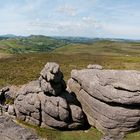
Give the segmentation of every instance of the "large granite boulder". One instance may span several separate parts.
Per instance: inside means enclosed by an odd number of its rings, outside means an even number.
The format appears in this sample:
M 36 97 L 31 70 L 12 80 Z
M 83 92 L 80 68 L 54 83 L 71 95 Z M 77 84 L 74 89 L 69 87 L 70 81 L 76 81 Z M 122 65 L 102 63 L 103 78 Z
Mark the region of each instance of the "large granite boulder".
M 61 129 L 76 129 L 80 128 L 84 126 L 86 122 L 85 116 L 81 108 L 79 103 L 73 95 L 69 94 L 66 90 L 66 85 L 63 79 L 63 75 L 61 71 L 60 70 L 59 65 L 55 63 L 47 63 L 41 72 L 40 75 L 39 79 L 35 81 L 33 81 L 24 86 L 18 91 L 17 96 L 15 100 L 14 105 L 16 116 L 17 118 L 25 121 L 31 124 L 33 124 L 44 127 L 48 127 L 48 126 Z M 11 111 L 12 113 L 12 108 Z
M 93 67 L 93 69 L 92 70 L 90 66 L 89 69 L 77 70 L 73 70 L 71 73 L 71 78 L 68 82 L 68 88 L 70 91 L 75 93 L 77 97 L 81 104 L 84 111 L 87 116 L 89 123 L 93 126 L 94 126 L 101 131 L 104 135 L 104 140 L 115 140 L 122 139 L 125 133 L 132 131 L 138 130 L 140 127 L 140 71 L 136 71 L 132 70 L 131 71 L 125 70 L 102 70 L 98 68 Z

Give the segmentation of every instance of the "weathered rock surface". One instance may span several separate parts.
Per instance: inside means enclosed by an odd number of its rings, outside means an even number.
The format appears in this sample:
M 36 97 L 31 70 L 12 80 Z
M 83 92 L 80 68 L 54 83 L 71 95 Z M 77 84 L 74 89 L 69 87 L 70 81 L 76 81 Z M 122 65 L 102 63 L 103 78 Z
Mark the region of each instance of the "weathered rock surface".
M 62 129 L 76 129 L 80 128 L 84 126 L 86 121 L 84 114 L 81 108 L 79 103 L 74 96 L 70 94 L 66 91 L 66 87 L 65 83 L 63 79 L 63 75 L 59 68 L 59 65 L 55 63 L 47 63 L 41 72 L 40 75 L 39 79 L 35 81 L 33 81 L 24 86 L 19 90 L 16 98 L 14 104 L 15 111 L 17 118 L 25 121 L 31 124 L 33 124 L 44 127 L 50 126 L 51 127 Z M 11 110 L 11 114 L 13 112 L 12 108 Z
M 97 128 L 105 134 L 104 140 L 108 140 L 110 139 L 115 140 L 122 139 L 125 133 L 139 129 L 140 129 L 140 72 L 138 71 L 116 70 L 109 70 L 89 69 L 86 69 L 82 70 L 74 70 L 70 73 L 72 78 L 68 81 L 68 87 L 71 91 L 75 93 L 77 97 L 81 104 L 84 111 L 87 116 L 89 123 Z
M 9 88 L 8 89 L 5 93 L 6 100 L 7 99 L 15 99 L 18 91 L 21 87 L 22 86 L 16 86 L 12 85 L 5 88 Z
M 0 116 L 0 140 L 42 140 L 35 134 L 36 133 L 26 128 L 24 128 L 12 121 L 12 119 L 8 117 L 2 116 Z
M 9 115 L 15 116 L 15 109 L 13 105 L 9 105 L 8 108 L 7 113 L 8 111 Z

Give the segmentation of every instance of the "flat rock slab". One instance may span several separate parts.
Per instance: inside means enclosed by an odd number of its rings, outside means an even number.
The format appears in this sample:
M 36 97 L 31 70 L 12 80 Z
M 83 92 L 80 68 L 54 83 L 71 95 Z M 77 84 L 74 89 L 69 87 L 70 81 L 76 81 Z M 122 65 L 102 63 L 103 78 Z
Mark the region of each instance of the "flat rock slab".
M 36 132 L 34 132 L 29 129 L 23 127 L 17 124 L 13 121 L 12 120 L 11 118 L 3 116 L 0 116 L 0 140 L 42 140 L 34 133 Z
M 105 102 L 125 104 L 140 104 L 140 71 L 118 70 L 107 70 L 89 69 L 86 69 L 82 70 L 78 70 L 80 71 L 74 70 L 71 73 L 71 77 L 77 81 L 81 85 L 83 89 L 89 93 L 89 94 L 95 98 L 96 98 Z

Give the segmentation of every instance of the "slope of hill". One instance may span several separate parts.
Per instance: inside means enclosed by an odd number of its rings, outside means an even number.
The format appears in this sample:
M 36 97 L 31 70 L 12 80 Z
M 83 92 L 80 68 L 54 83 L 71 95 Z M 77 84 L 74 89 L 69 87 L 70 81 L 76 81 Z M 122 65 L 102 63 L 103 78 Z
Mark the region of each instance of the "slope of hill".
M 103 40 L 99 38 L 95 38 L 81 37 L 54 37 L 54 38 L 65 41 L 70 43 L 74 43 L 87 44 L 91 44 L 96 41 Z
M 119 56 L 121 55 L 126 56 L 124 55 L 128 56 L 131 55 L 140 56 L 140 42 L 126 42 L 128 41 L 122 42 L 117 41 L 103 40 L 99 40 L 94 42 L 93 42 L 90 44 L 72 44 L 64 46 L 60 48 L 55 49 L 54 52 L 57 53 L 74 54 L 78 54 L 83 53 L 81 54 L 85 53 L 95 55 L 119 55 Z
M 55 49 L 56 48 L 63 46 L 64 46 L 68 43 L 65 41 L 61 40 L 50 37 L 42 36 L 41 35 L 39 36 L 32 35 L 28 37 L 21 37 L 11 38 L 5 37 L 1 37 L 0 44 L 0 52 L 10 53 L 14 54 L 17 53 L 21 53 L 38 52 L 49 52 Z
M 94 38 L 76 37 L 51 37 L 40 35 L 32 35 L 27 37 L 10 35 L 5 35 L 7 36 L 0 36 L 0 52 L 3 53 L 19 54 L 23 53 L 40 52 L 49 52 L 54 51 L 58 53 L 64 53 L 68 54 L 77 53 L 88 53 L 92 54 L 109 55 L 139 55 L 140 53 L 140 42 L 136 41 L 129 40 L 111 39 Z

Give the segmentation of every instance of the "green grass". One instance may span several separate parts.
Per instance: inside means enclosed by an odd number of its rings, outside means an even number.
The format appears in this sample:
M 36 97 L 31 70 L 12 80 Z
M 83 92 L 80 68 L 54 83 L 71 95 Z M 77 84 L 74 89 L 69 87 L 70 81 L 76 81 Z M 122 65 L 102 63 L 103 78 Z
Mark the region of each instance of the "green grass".
M 94 128 L 90 128 L 89 130 L 79 130 L 75 131 L 77 130 L 71 131 L 61 131 L 54 129 L 45 128 L 41 128 L 37 126 L 32 125 L 25 122 L 21 121 L 18 120 L 17 122 L 22 125 L 31 129 L 34 129 L 39 136 L 43 138 L 47 138 L 47 140 L 94 140 L 92 139 L 96 140 L 100 140 L 101 138 L 101 133 Z
M 69 54 L 88 53 L 94 55 L 98 54 L 99 55 L 121 55 L 128 56 L 126 55 L 140 56 L 140 42 L 121 42 L 102 40 L 103 41 L 98 41 L 94 43 L 90 44 L 70 44 L 66 46 L 61 47 L 54 50 L 54 52 L 58 53 L 62 53 Z
M 126 136 L 124 139 L 125 140 L 140 140 L 140 131 L 132 133 L 131 133 L 127 135 Z
M 101 55 L 81 54 L 73 54 L 69 55 L 53 53 L 33 53 L 31 54 L 26 54 L 16 55 L 10 58 L 6 58 L 0 59 L 0 86 L 5 86 L 9 84 L 15 85 L 19 85 L 24 84 L 39 77 L 39 74 L 44 65 L 48 62 L 53 61 L 59 63 L 61 67 L 61 69 L 64 74 L 65 80 L 66 80 L 70 77 L 70 73 L 72 69 L 79 69 L 86 68 L 87 65 L 91 63 L 92 64 L 99 64 L 103 66 L 104 68 L 109 69 L 133 69 L 140 70 L 140 57 L 130 56 L 111 56 Z
M 38 35 L 39 36 L 31 35 L 33 36 L 26 37 L 7 39 L 0 40 L 0 52 L 8 53 L 13 54 L 27 53 L 34 52 L 49 52 L 59 47 L 64 46 L 68 43 L 67 42 L 62 40 L 60 40 L 50 37 Z
M 71 40 L 64 38 L 66 39 L 59 39 L 52 37 L 45 36 L 39 35 L 32 35 L 28 37 L 20 37 L 5 39 L 1 39 L 0 42 L 0 52 L 15 54 L 23 53 L 40 52 L 50 52 L 54 50 L 58 53 L 72 54 L 83 53 L 89 53 L 94 55 L 98 54 L 99 55 L 135 55 L 140 56 L 140 42 L 130 42 L 126 41 L 122 42 L 117 41 L 103 40 L 93 41 L 89 40 L 89 42 L 83 43 L 82 40 L 77 43 L 75 42 L 74 38 Z
M 46 128 L 41 128 L 37 126 L 29 124 L 23 121 L 19 120 L 16 121 L 21 125 L 23 125 L 28 128 L 31 129 L 35 130 L 38 135 L 43 138 L 47 138 L 47 140 L 100 140 L 102 136 L 102 135 L 98 130 L 92 127 L 90 129 L 86 130 L 80 130 L 66 131 L 62 131 L 54 129 Z M 124 140 L 139 140 L 140 138 L 140 132 L 133 132 L 135 133 L 131 133 L 125 136 Z

